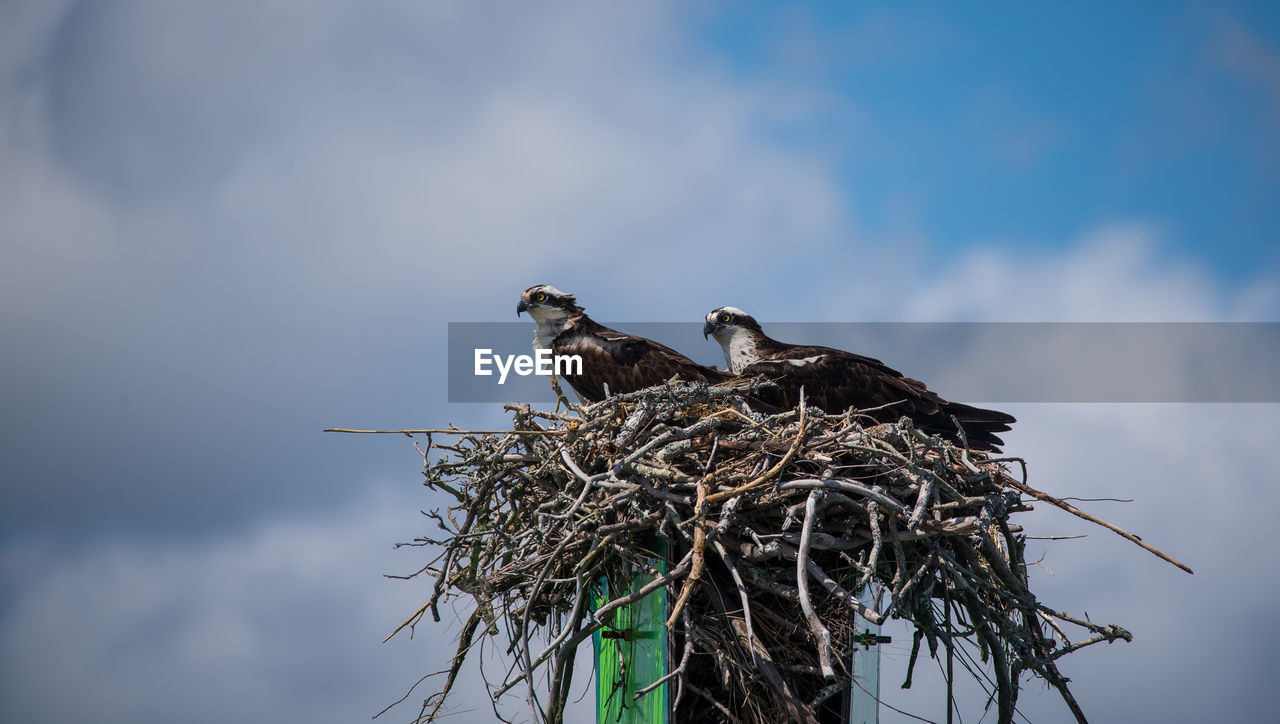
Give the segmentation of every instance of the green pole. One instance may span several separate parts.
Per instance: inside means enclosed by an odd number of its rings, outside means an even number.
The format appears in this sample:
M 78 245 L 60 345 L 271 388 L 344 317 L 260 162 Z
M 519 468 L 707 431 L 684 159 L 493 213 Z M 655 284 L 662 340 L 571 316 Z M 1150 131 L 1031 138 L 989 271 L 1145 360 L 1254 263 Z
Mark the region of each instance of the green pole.
M 609 625 L 597 631 L 593 636 L 596 659 L 597 679 L 596 695 L 598 724 L 668 724 L 668 685 L 664 683 L 637 701 L 633 701 L 635 693 L 661 679 L 668 671 L 668 638 L 665 624 L 668 600 L 665 588 L 659 588 L 644 598 L 615 610 Z M 655 538 L 649 542 L 653 555 L 647 559 L 660 576 L 667 572 L 665 539 Z M 633 593 L 654 579 L 649 573 L 638 570 L 631 575 L 626 593 Z M 593 607 L 598 608 L 612 598 L 606 581 L 602 580 L 593 600 Z

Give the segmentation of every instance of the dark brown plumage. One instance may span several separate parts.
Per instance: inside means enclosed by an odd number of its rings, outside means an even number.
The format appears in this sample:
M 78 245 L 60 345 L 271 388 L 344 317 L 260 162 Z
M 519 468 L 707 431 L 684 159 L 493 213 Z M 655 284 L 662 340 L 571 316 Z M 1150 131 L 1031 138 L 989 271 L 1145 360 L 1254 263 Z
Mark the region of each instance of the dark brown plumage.
M 778 389 L 762 389 L 759 394 L 765 401 L 783 408 L 793 407 L 798 401 L 800 389 L 804 388 L 808 403 L 831 413 L 839 413 L 851 408 L 862 410 L 879 422 L 895 422 L 903 416 L 909 417 L 920 429 L 959 442 L 959 436 L 953 416 L 960 422 L 971 449 L 998 451 L 1004 442 L 996 433 L 1008 431 L 1016 419 L 1006 413 L 947 401 L 928 389 L 924 383 L 908 377 L 876 359 L 829 347 L 787 344 L 768 337 L 755 319 L 733 307 L 723 307 L 707 314 L 704 335 L 714 335 L 723 348 L 729 370 L 744 378 L 762 376 L 776 383 Z
M 534 346 L 550 348 L 555 355 L 579 355 L 582 360 L 582 374 L 564 376 L 583 401 L 596 402 L 604 399 L 606 384 L 609 394 L 626 393 L 665 383 L 673 377 L 689 381 L 700 381 L 715 384 L 731 377 L 713 367 L 700 365 L 668 347 L 652 340 L 610 329 L 591 320 L 577 303 L 575 297 L 548 285 L 536 285 L 522 293 L 516 314 L 527 311 L 538 325 Z

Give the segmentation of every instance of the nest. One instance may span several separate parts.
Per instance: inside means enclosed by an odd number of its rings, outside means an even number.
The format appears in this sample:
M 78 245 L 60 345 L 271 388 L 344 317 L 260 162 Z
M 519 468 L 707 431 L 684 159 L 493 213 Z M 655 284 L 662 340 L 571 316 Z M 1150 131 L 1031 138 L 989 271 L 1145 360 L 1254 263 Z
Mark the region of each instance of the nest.
M 931 656 L 958 660 L 987 688 L 1001 723 L 1013 720 L 1021 676 L 1032 673 L 1055 687 L 1080 722 L 1085 719 L 1055 663 L 1064 655 L 1094 643 L 1132 638 L 1127 630 L 1059 612 L 1036 599 L 1028 582 L 1024 531 L 1010 519 L 1036 498 L 1100 523 L 1162 556 L 1140 540 L 1027 485 L 1020 459 L 987 456 L 915 429 L 906 417 L 894 425 L 875 425 L 855 412 L 835 416 L 805 407 L 766 417 L 753 413 L 735 389 L 673 383 L 581 407 L 562 399 L 564 413 L 508 404 L 514 424 L 508 431 L 427 430 L 425 485 L 453 497 L 448 508 L 427 513 L 441 531 L 413 542 L 439 554 L 420 571 L 435 578 L 431 598 L 396 631 L 414 626 L 453 598 L 470 599 L 458 646 L 438 688 L 424 702 L 417 721 L 441 718 L 465 658 L 488 640 L 509 655 L 506 669 L 484 672 L 496 714 L 500 697 L 519 689 L 535 721 L 560 722 L 570 697 L 575 655 L 586 639 L 616 631 L 619 613 L 665 591 L 668 617 L 669 674 L 629 696 L 628 707 L 661 695 L 677 721 L 802 722 L 838 721 L 839 702 L 861 685 L 849 667 L 852 651 L 881 641 L 854 622 L 902 618 L 914 625 L 913 668 L 923 645 Z

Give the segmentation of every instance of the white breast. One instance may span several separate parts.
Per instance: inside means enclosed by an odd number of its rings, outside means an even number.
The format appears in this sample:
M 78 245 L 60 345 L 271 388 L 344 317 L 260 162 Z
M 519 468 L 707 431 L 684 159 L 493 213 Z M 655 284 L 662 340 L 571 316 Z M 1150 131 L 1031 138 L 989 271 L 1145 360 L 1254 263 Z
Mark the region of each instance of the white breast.
M 734 374 L 740 374 L 743 368 L 757 361 L 759 357 L 753 336 L 745 330 L 737 328 L 727 342 L 722 347 L 726 363 L 726 368 Z
M 537 326 L 533 343 L 534 350 L 543 349 L 549 349 L 553 340 L 564 330 L 568 319 L 568 315 L 558 310 L 530 310 L 530 316 L 534 318 Z

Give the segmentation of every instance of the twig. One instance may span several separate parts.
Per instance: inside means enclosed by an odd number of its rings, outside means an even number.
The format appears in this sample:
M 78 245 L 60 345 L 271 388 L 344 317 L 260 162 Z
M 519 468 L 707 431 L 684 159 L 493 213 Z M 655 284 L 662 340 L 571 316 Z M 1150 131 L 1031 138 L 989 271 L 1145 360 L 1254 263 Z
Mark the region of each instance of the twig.
M 411 429 L 389 430 L 330 428 L 323 431 L 327 432 L 365 434 L 401 434 L 405 435 L 420 434 L 484 435 L 566 435 L 569 430 L 468 430 L 446 429 Z
M 802 388 L 800 395 L 800 412 L 797 435 L 791 447 L 780 461 L 766 472 L 750 482 L 734 489 L 717 493 L 707 497 L 707 502 L 714 504 L 751 490 L 767 482 L 783 470 L 795 456 L 804 440 L 806 419 L 805 396 Z
M 1190 574 L 1195 574 L 1191 568 L 1132 534 L 1106 521 L 1080 510 L 1060 499 L 1043 492 L 1034 489 L 1024 483 L 1010 480 L 1009 484 L 1020 491 L 1038 499 L 1056 506 L 1083 519 L 1094 523 L 1110 530 Z
M 808 586 L 809 571 L 808 566 L 809 545 L 816 503 L 820 493 L 815 490 L 810 492 L 805 505 L 805 515 L 796 562 L 796 578 L 802 609 L 817 641 L 819 656 L 819 665 L 825 679 L 832 679 L 836 676 L 831 663 L 831 636 L 829 631 L 814 612 L 810 598 Z

